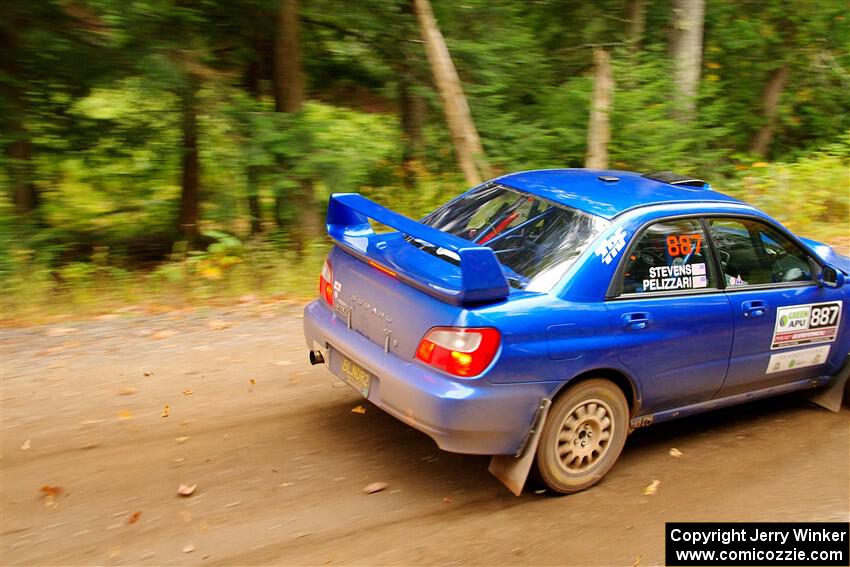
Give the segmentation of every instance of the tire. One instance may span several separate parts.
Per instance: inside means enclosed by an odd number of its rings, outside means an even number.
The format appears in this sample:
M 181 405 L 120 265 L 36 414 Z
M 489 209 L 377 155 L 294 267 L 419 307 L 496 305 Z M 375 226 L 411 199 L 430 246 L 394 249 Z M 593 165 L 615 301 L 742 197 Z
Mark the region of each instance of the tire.
M 546 488 L 560 494 L 574 493 L 593 486 L 607 473 L 617 460 L 624 446 L 628 432 L 629 410 L 625 396 L 616 385 L 605 379 L 593 378 L 572 386 L 556 399 L 546 419 L 538 446 L 535 460 L 537 476 Z

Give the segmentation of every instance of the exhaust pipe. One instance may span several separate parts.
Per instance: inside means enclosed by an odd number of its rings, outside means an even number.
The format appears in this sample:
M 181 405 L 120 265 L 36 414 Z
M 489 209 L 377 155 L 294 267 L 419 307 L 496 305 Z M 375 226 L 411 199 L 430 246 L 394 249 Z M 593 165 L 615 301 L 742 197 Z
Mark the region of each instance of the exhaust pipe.
M 311 350 L 309 354 L 309 358 L 311 365 L 315 365 L 324 364 L 324 358 L 322 352 L 318 351 Z

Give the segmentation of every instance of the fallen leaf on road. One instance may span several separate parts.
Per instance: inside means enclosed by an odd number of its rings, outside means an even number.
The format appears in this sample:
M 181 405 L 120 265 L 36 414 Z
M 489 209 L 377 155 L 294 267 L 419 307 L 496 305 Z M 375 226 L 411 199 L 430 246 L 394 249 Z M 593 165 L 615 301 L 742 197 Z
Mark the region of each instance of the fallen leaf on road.
M 366 486 L 363 490 L 364 493 L 369 494 L 376 493 L 384 490 L 388 487 L 387 483 L 381 482 L 375 482 Z
M 256 380 L 254 379 L 250 379 L 249 382 L 251 386 L 256 385 Z
M 169 417 L 169 414 L 170 410 L 169 405 L 164 405 L 163 412 L 162 410 L 161 417 L 164 418 Z
M 367 410 L 366 409 L 366 408 L 361 405 L 359 405 L 351 409 L 351 412 L 354 413 L 361 414 L 365 414 Z
M 178 444 L 182 444 L 189 440 L 190 437 L 186 436 L 179 436 L 181 437 L 176 437 L 175 440 Z
M 191 389 L 187 389 L 182 392 L 184 396 L 185 395 L 188 396 L 193 394 L 193 392 Z
M 136 393 L 137 393 L 137 389 L 132 387 L 126 387 L 121 389 L 118 393 L 120 395 L 132 395 Z
M 672 457 L 677 458 L 681 457 L 683 453 L 679 450 L 676 448 L 671 448 L 669 451 L 669 455 Z
M 40 490 L 44 499 L 45 506 L 52 508 L 58 507 L 55 500 L 55 496 L 62 492 L 62 488 L 57 486 L 43 485 Z
M 180 484 L 178 488 L 178 494 L 181 496 L 190 496 L 196 491 L 197 484 L 189 485 L 184 484 Z
M 54 497 L 62 492 L 62 488 L 58 486 L 45 485 L 40 488 L 40 492 L 46 497 Z
M 118 419 L 123 420 L 128 420 L 134 418 L 133 413 L 129 410 L 124 409 L 117 412 L 117 415 Z
M 31 448 L 31 439 L 30 441 L 29 439 L 25 441 L 21 447 L 21 450 L 27 450 Z
M 650 485 L 645 488 L 643 492 L 646 495 L 655 495 L 661 482 L 658 480 L 653 480 Z
M 137 511 L 133 513 L 132 513 L 128 519 L 127 520 L 127 524 L 132 524 L 136 523 L 139 519 L 142 513 L 143 512 Z
M 182 548 L 182 552 L 185 553 L 189 553 L 193 552 L 197 548 L 192 544 L 188 544 Z

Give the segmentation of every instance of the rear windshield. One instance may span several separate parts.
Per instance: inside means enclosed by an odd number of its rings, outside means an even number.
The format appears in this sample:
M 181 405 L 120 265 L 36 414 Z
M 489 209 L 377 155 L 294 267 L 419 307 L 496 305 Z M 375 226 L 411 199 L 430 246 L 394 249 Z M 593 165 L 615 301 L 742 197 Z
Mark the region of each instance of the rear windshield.
M 548 291 L 559 281 L 582 252 L 609 224 L 607 220 L 498 184 L 490 184 L 475 189 L 439 208 L 423 219 L 422 223 L 494 250 L 512 287 L 532 291 Z M 408 239 L 421 248 L 451 260 L 457 260 L 456 255 L 419 240 Z

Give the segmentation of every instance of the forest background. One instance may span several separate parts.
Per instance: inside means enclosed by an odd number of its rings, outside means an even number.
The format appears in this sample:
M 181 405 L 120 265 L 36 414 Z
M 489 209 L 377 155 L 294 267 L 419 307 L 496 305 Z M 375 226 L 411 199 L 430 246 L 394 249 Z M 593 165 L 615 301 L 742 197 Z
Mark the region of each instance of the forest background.
M 595 167 L 641 171 L 670 170 L 709 180 L 714 188 L 758 205 L 798 233 L 832 243 L 844 254 L 850 252 L 850 17 L 845 0 L 226 0 L 0 0 L 0 268 L 2 320 L 13 323 L 111 312 L 131 303 L 166 308 L 315 295 L 320 264 L 328 246 L 322 219 L 330 193 L 356 191 L 415 218 L 476 183 L 504 172 L 547 167 Z

